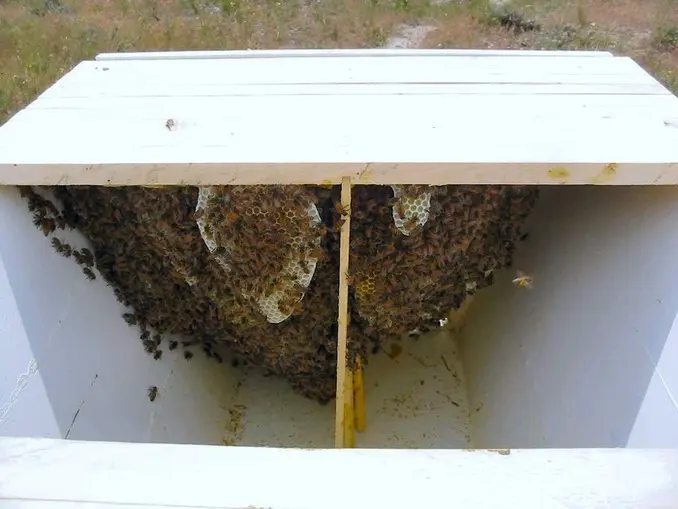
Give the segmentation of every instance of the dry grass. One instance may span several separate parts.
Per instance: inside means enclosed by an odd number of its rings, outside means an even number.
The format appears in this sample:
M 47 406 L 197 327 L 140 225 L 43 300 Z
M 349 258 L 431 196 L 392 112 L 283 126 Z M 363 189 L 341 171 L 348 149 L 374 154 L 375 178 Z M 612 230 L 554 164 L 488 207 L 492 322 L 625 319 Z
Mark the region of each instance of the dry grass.
M 0 124 L 79 61 L 107 51 L 200 49 L 351 47 L 383 46 L 402 23 L 436 26 L 423 43 L 424 47 L 580 49 L 605 49 L 632 56 L 674 90 L 678 92 L 678 0 L 514 0 L 515 9 L 536 20 L 542 30 L 517 33 L 499 24 L 492 17 L 487 0 L 453 0 L 442 4 L 432 0 L 95 0 L 0 0 Z

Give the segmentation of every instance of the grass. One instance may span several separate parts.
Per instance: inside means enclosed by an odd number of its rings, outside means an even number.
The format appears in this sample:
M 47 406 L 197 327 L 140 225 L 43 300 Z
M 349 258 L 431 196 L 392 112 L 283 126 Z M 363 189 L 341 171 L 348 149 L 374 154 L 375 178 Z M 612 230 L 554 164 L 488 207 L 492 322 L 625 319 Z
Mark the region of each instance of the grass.
M 385 45 L 403 23 L 420 23 L 434 27 L 424 42 L 423 47 L 574 49 L 599 49 L 632 56 L 674 92 L 678 92 L 678 0 L 513 0 L 506 15 L 498 16 L 487 0 L 455 0 L 444 2 L 428 0 L 0 0 L 0 124 L 81 60 L 91 58 L 98 53 L 137 50 L 372 47 Z M 534 29 L 518 29 L 510 20 L 534 21 Z

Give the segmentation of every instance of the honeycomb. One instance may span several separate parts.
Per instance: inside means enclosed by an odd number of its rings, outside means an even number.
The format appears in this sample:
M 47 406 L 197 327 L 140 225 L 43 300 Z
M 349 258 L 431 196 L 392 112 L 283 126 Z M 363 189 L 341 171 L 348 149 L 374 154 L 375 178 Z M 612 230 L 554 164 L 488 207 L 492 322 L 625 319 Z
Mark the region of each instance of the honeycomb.
M 88 264 L 83 269 L 84 274 L 93 264 L 126 308 L 124 318 L 139 330 L 142 348 L 159 360 L 165 345 L 161 336 L 170 333 L 185 336 L 180 346 L 188 360 L 197 349 L 219 362 L 224 347 L 238 369 L 257 369 L 268 375 L 283 376 L 295 391 L 325 404 L 335 395 L 339 256 L 340 190 L 335 186 L 272 186 L 140 187 L 58 186 L 51 189 L 58 202 L 45 201 L 23 189 L 36 225 L 46 236 L 57 235 L 60 228 L 78 228 L 90 241 L 93 261 L 55 237 L 51 240 L 58 253 Z M 441 325 L 449 310 L 458 308 L 468 296 L 493 283 L 493 271 L 511 265 L 514 247 L 521 236 L 521 226 L 538 198 L 537 188 L 516 186 L 354 186 L 351 209 L 349 324 L 348 357 L 362 356 L 366 363 L 383 341 Z
M 322 231 L 317 228 L 322 221 L 315 205 L 309 199 L 307 203 L 293 205 L 288 203 L 281 209 L 272 210 L 264 204 L 248 207 L 243 211 L 246 217 L 264 222 L 273 219 L 276 226 L 283 226 L 287 222 L 309 221 L 309 228 L 294 228 L 295 233 L 281 239 L 288 243 L 290 249 L 286 257 L 286 262 L 280 273 L 272 275 L 274 290 L 264 291 L 258 295 L 253 295 L 245 290 L 239 289 L 245 297 L 255 299 L 260 310 L 270 323 L 280 323 L 290 317 L 294 311 L 294 307 L 286 304 L 286 302 L 302 299 L 314 275 L 318 259 L 312 255 L 306 247 L 317 249 L 320 245 Z M 226 210 L 226 216 L 235 214 L 230 194 L 221 192 L 211 187 L 200 187 L 196 207 L 196 221 L 203 241 L 216 260 L 226 272 L 231 272 L 231 265 L 238 262 L 232 258 L 235 241 L 233 237 L 221 236 L 221 242 L 216 242 L 214 233 L 217 227 L 215 220 L 215 212 Z
M 428 220 L 432 194 L 430 191 L 424 191 L 418 194 L 407 193 L 407 187 L 400 185 L 391 185 L 394 195 L 394 203 L 392 208 L 393 220 L 397 229 L 404 235 L 409 236 L 416 227 L 423 227 L 427 220 Z

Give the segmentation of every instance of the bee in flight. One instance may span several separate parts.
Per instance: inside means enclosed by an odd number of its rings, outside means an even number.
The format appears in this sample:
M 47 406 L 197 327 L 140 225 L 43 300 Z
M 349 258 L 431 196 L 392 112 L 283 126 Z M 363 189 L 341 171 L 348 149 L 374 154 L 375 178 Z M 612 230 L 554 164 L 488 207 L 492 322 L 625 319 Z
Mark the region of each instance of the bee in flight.
M 517 276 L 511 281 L 515 286 L 530 289 L 533 287 L 533 277 L 525 274 L 521 271 L 517 271 Z

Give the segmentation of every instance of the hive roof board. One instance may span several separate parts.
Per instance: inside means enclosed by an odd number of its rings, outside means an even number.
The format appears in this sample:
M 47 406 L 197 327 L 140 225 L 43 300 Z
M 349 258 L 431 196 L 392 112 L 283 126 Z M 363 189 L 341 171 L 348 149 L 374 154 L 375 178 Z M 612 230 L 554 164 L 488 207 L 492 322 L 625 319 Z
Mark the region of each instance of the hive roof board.
M 345 175 L 357 183 L 394 184 L 420 183 L 439 184 L 490 183 L 525 184 L 678 184 L 678 99 L 631 59 L 604 52 L 441 50 L 279 50 L 105 54 L 79 64 L 0 128 L 0 184 L 98 184 L 107 185 L 172 184 L 339 183 Z

